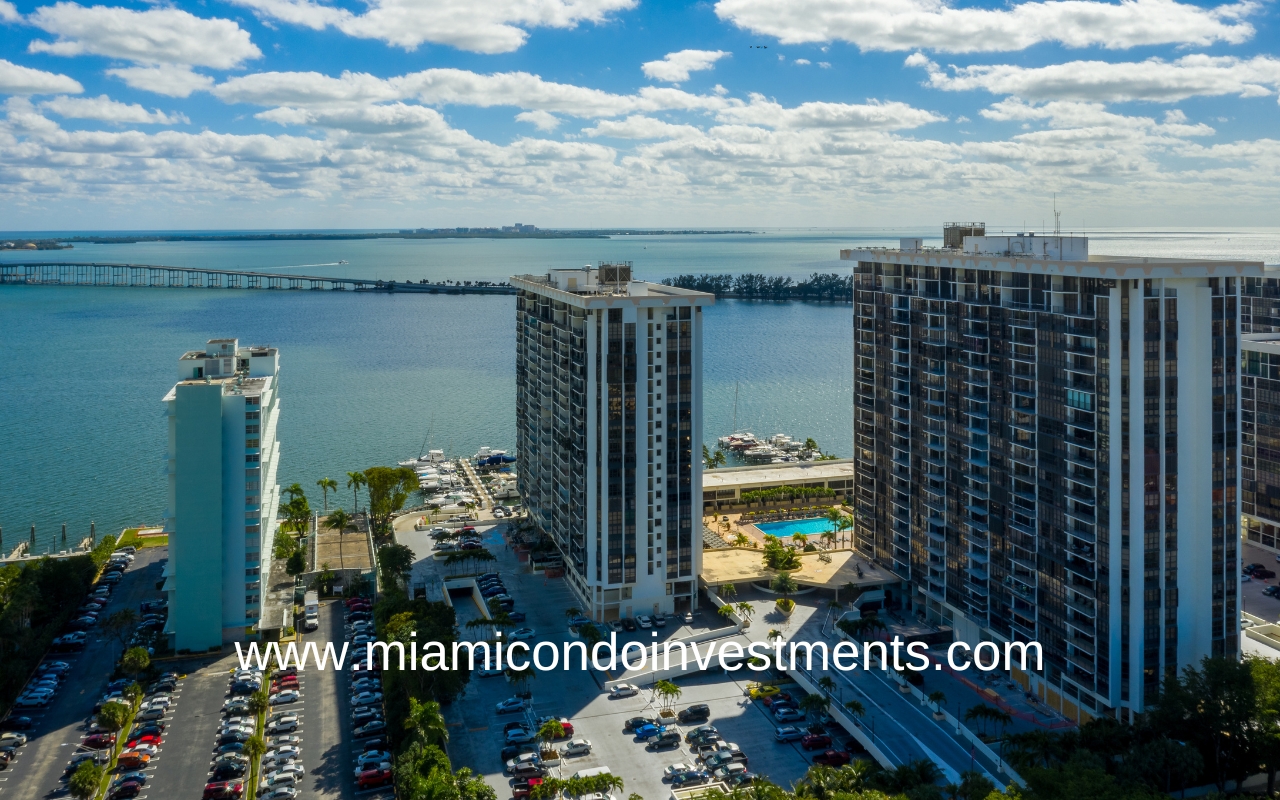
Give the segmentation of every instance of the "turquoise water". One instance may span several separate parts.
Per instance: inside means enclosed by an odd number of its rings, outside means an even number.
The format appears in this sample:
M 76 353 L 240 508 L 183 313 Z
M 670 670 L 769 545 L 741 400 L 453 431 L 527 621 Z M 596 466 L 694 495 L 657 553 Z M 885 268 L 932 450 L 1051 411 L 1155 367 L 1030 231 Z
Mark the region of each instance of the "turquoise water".
M 814 518 L 779 522 L 757 523 L 755 527 L 765 534 L 780 537 L 786 537 L 798 532 L 810 536 L 821 534 L 832 530 L 830 522 L 823 518 Z
M 424 445 L 470 456 L 482 445 L 510 448 L 514 442 L 514 297 L 501 297 L 60 287 L 0 287 L 0 527 L 6 552 L 37 526 L 38 551 L 57 546 L 62 522 L 73 545 L 95 520 L 100 532 L 114 532 L 131 523 L 159 523 L 167 484 L 160 470 L 166 435 L 160 400 L 176 379 L 176 358 L 213 337 L 236 336 L 245 342 L 281 348 L 281 482 L 300 482 L 322 504 L 315 480 L 328 475 L 345 486 L 345 472 L 418 455 Z M 40 260 L 125 262 L 240 268 L 403 280 L 501 280 L 513 274 L 613 259 L 633 260 L 637 276 L 653 280 L 688 272 L 756 272 L 803 277 L 814 271 L 847 271 L 849 264 L 836 261 L 840 247 L 896 243 L 898 236 L 934 236 L 935 229 L 774 231 L 755 236 L 622 237 L 606 240 L 392 240 L 329 242 L 158 243 L 86 246 L 37 254 Z M 814 438 L 828 451 L 848 457 L 852 440 L 851 309 L 846 305 L 724 301 L 709 309 L 705 316 L 704 431 L 708 445 L 734 429 Z M 1097 252 L 1234 257 L 1280 262 L 1278 231 L 1113 232 L 1095 238 Z M 351 493 L 343 487 L 328 503 L 351 506 Z M 30 260 L 31 254 L 0 253 L 1 261 Z

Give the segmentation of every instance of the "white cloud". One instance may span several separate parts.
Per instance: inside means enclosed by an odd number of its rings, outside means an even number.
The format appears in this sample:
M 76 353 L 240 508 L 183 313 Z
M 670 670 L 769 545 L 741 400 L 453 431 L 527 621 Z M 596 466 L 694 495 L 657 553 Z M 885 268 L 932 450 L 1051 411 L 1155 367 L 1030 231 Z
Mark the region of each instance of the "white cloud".
M 179 64 L 229 69 L 261 56 L 261 52 L 250 40 L 249 34 L 231 20 L 201 18 L 175 8 L 158 8 L 140 11 L 119 7 L 94 6 L 89 8 L 68 1 L 36 9 L 27 19 L 31 24 L 57 37 L 54 42 L 33 41 L 28 48 L 32 52 L 43 52 L 66 56 L 93 54 L 150 65 Z
M 808 128 L 836 128 L 866 130 L 893 130 L 913 128 L 935 122 L 944 121 L 946 117 L 899 102 L 883 102 L 873 99 L 864 104 L 849 104 L 822 102 L 807 102 L 793 108 L 787 108 L 758 94 L 751 94 L 749 105 L 727 108 L 717 113 L 717 117 L 720 121 L 777 128 L 803 129 Z
M 109 69 L 106 73 L 122 80 L 130 87 L 172 97 L 187 97 L 194 92 L 207 90 L 215 83 L 211 77 L 194 72 L 188 67 L 180 65 L 163 65 L 154 67 L 136 67 Z
M 16 22 L 20 20 L 21 16 L 14 5 L 7 0 L 0 0 L 0 21 Z
M 675 88 L 644 87 L 636 95 L 619 95 L 580 86 L 545 81 L 537 75 L 521 72 L 482 74 L 456 69 L 433 69 L 385 79 L 364 73 L 343 72 L 338 78 L 316 73 L 257 73 L 230 79 L 211 89 L 214 95 L 227 102 L 271 106 L 311 107 L 336 104 L 360 104 L 413 99 L 430 105 L 505 106 L 585 118 L 620 116 L 629 113 L 660 110 L 717 110 L 740 102 L 713 95 L 694 95 Z
M 926 49 L 942 52 L 987 52 L 1021 50 L 1040 42 L 1053 41 L 1072 47 L 1124 48 L 1169 43 L 1205 46 L 1216 42 L 1240 43 L 1252 37 L 1256 30 L 1242 18 L 1259 11 L 1262 3 L 1250 0 L 1209 8 L 1168 0 L 1127 0 L 1117 3 L 1094 0 L 1043 0 L 1019 3 L 997 9 L 970 7 L 956 8 L 940 0 L 798 0 L 782 3 L 772 0 L 719 0 L 715 7 L 718 17 L 755 33 L 773 36 L 787 44 L 844 40 L 866 51 Z
M 38 94 L 81 93 L 84 89 L 79 82 L 65 75 L 43 71 L 15 64 L 6 60 L 0 59 L 0 94 L 14 94 L 19 95 Z
M 798 65 L 811 65 L 811 60 L 800 58 L 802 59 L 797 59 L 793 62 Z
M 832 65 L 828 62 L 818 62 L 818 66 L 823 69 L 830 69 Z
M 1016 98 L 1009 98 L 980 111 L 982 116 L 997 121 L 1045 121 L 1050 128 L 1080 132 L 1101 132 L 1110 137 L 1122 132 L 1138 131 L 1180 138 L 1211 135 L 1215 133 L 1214 129 L 1204 124 L 1189 124 L 1186 115 L 1177 109 L 1166 112 L 1164 122 L 1160 123 L 1149 117 L 1127 116 L 1107 111 L 1103 104 L 1071 101 L 1052 101 L 1041 105 L 1029 104 Z
M 678 83 L 689 79 L 691 72 L 709 70 L 713 68 L 715 63 L 722 58 L 731 54 L 726 51 L 718 50 L 714 51 L 687 49 L 681 51 L 669 53 L 662 59 L 643 63 L 641 68 L 645 75 L 651 79 L 674 83 Z
M 702 131 L 695 126 L 674 124 L 641 115 L 634 115 L 622 120 L 603 120 L 591 128 L 584 129 L 583 133 L 590 137 L 604 136 L 613 138 L 637 140 L 652 139 L 670 139 L 702 135 Z
M 1031 99 L 1066 99 L 1100 101 L 1144 100 L 1158 102 L 1176 102 L 1192 96 L 1233 94 L 1243 97 L 1274 95 L 1280 87 L 1280 58 L 1259 55 L 1249 59 L 1226 56 L 1189 55 L 1171 62 L 1155 58 L 1140 62 L 1078 61 L 1035 68 L 1027 68 L 1014 65 L 981 65 L 951 68 L 950 74 L 917 52 L 906 59 L 906 65 L 926 68 L 929 86 L 948 91 L 984 90 L 997 94 L 1014 95 Z
M 411 50 L 424 43 L 448 45 L 459 49 L 488 54 L 508 52 L 518 49 L 528 37 L 527 28 L 542 27 L 569 29 L 583 22 L 603 23 L 609 13 L 634 7 L 636 0 L 487 0 L 478 4 L 467 0 L 370 0 L 366 11 L 360 14 L 309 0 L 231 0 L 236 4 L 251 8 L 260 16 L 317 30 L 332 27 L 352 37 L 377 40 Z
M 48 110 L 64 118 L 89 119 L 115 123 L 174 125 L 180 123 L 189 123 L 189 119 L 183 114 L 167 114 L 159 110 L 149 111 L 139 104 L 128 104 L 112 100 L 105 94 L 95 98 L 75 98 L 60 96 L 41 103 L 40 108 Z
M 553 130 L 559 126 L 560 122 L 559 118 L 546 111 L 539 110 L 521 112 L 514 117 L 518 121 L 530 123 L 540 130 L 547 131 Z

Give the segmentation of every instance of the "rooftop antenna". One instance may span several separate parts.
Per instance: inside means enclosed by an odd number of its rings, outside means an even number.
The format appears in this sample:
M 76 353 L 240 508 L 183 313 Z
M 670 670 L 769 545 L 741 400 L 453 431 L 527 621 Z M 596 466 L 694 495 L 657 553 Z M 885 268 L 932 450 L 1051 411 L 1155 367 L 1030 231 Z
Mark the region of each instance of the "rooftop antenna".
M 1056 193 L 1054 193 L 1054 211 L 1053 211 L 1055 219 L 1055 236 L 1060 236 L 1061 232 L 1060 227 L 1060 214 L 1061 212 L 1056 209 Z

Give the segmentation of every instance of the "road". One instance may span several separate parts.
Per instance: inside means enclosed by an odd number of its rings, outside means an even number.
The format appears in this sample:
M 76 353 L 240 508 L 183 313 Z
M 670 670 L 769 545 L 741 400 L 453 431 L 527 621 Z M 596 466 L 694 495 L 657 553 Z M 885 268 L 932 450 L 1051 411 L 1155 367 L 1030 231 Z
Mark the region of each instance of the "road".
M 84 738 L 83 727 L 112 672 L 122 646 L 117 641 L 105 638 L 96 628 L 91 631 L 85 650 L 78 654 L 59 654 L 48 656 L 52 660 L 68 661 L 72 668 L 52 703 L 43 710 L 17 710 L 14 716 L 29 715 L 37 722 L 34 731 L 27 733 L 31 738 L 8 769 L 0 773 L 0 798 L 23 800 L 66 796 L 65 787 L 60 781 L 66 766 Z M 137 609 L 142 601 L 160 597 L 155 585 L 160 579 L 163 561 L 168 555 L 168 547 L 139 549 L 135 561 L 128 567 L 100 617 L 104 619 L 111 614 L 126 608 Z

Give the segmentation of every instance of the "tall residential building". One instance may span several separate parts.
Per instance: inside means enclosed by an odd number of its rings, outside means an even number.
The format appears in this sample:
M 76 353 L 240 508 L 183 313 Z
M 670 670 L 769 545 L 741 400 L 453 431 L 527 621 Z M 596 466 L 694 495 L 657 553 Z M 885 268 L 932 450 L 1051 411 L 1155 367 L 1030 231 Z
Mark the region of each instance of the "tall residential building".
M 564 558 L 566 578 L 586 613 L 598 622 L 642 614 L 689 610 L 696 604 L 697 578 L 701 568 L 702 308 L 715 302 L 713 295 L 631 279 L 631 264 L 623 263 L 512 277 L 517 289 L 517 437 L 520 492 L 535 527 L 553 541 Z
M 1204 655 L 1238 653 L 1239 319 L 1244 279 L 1262 274 L 1261 263 L 1089 255 L 1087 238 L 1055 235 L 987 236 L 973 229 L 958 248 L 927 249 L 908 239 L 900 249 L 847 250 L 841 258 L 855 261 L 855 432 L 857 531 L 861 550 L 912 582 L 911 610 L 954 628 L 958 640 L 1040 641 L 1046 657 L 1043 671 L 1015 677 L 1070 716 L 1131 718 L 1153 702 L 1165 672 L 1196 664 Z
M 1242 481 L 1241 489 L 1242 535 L 1253 543 L 1280 553 L 1280 274 L 1271 268 L 1263 278 L 1245 278 L 1241 311 L 1242 350 L 1241 357 L 1242 386 L 1241 391 L 1242 450 L 1241 457 Z
M 168 594 L 169 614 L 166 630 L 176 651 L 202 651 L 244 638 L 261 617 L 261 578 L 270 574 L 272 542 L 280 493 L 276 480 L 279 454 L 276 432 L 279 410 L 277 349 L 266 347 L 240 347 L 236 339 L 210 339 L 205 350 L 186 352 L 178 361 L 178 381 L 164 398 L 168 423 L 167 466 L 169 493 L 165 524 L 171 546 L 164 588 Z

